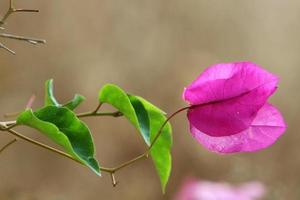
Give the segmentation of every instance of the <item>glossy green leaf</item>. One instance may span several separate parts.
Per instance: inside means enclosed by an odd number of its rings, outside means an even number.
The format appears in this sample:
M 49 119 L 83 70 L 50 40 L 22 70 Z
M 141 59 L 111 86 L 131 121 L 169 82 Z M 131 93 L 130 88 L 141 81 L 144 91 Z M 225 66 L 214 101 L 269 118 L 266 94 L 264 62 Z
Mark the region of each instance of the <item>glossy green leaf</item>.
M 99 95 L 99 101 L 102 103 L 106 103 L 110 104 L 121 112 L 139 131 L 141 134 L 145 142 L 149 145 L 150 144 L 150 140 L 149 119 L 147 113 L 140 102 L 135 100 L 133 97 L 131 102 L 130 98 L 122 89 L 115 85 L 111 84 L 107 84 L 100 90 Z M 135 111 L 135 107 L 137 109 L 141 109 L 141 111 L 138 116 Z
M 27 110 L 23 112 L 18 116 L 17 120 L 17 124 L 21 125 L 25 125 L 34 128 L 38 130 L 44 134 L 54 142 L 64 148 L 64 150 L 74 158 L 91 169 L 97 174 L 100 175 L 100 171 L 99 166 L 97 160 L 93 157 L 95 156 L 94 149 L 94 145 L 92 137 L 88 128 L 84 123 L 80 121 L 72 111 L 64 107 L 48 106 L 34 112 L 31 110 Z
M 64 107 L 66 107 L 70 109 L 71 110 L 73 110 L 81 104 L 85 99 L 85 97 L 81 95 L 77 94 L 75 94 L 74 98 L 70 101 L 65 104 Z
M 151 156 L 158 174 L 159 174 L 160 179 L 163 192 L 164 192 L 170 176 L 172 165 L 171 149 L 172 143 L 172 129 L 170 123 L 167 123 L 164 127 L 160 136 L 154 145 L 151 150 Z M 144 106 L 149 116 L 150 120 L 150 130 L 151 142 L 152 142 L 159 130 L 163 123 L 165 122 L 166 118 L 161 110 L 144 99 L 140 97 L 137 97 Z
M 115 85 L 111 84 L 107 84 L 100 90 L 99 95 L 99 101 L 102 103 L 109 103 L 121 112 L 140 132 L 143 137 L 145 142 L 149 147 L 159 129 L 166 119 L 165 113 L 144 99 L 140 97 L 126 94 L 122 89 Z M 172 163 L 170 150 L 172 145 L 171 125 L 167 123 L 163 130 L 161 135 L 154 145 L 151 150 L 151 155 L 156 169 L 160 178 L 163 192 L 164 191 L 170 175 Z
M 134 109 L 136 117 L 137 117 L 139 125 L 139 129 L 142 134 L 145 141 L 147 145 L 150 145 L 150 121 L 148 113 L 143 104 L 138 98 L 132 95 L 128 95 L 130 102 Z
M 85 97 L 81 95 L 77 94 L 73 97 L 73 99 L 66 103 L 67 104 L 62 105 L 57 101 L 54 95 L 53 88 L 53 79 L 52 79 L 45 81 L 45 100 L 44 104 L 45 106 L 49 106 L 53 105 L 54 106 L 61 107 L 61 106 L 69 108 L 71 110 L 73 110 L 81 104 L 85 99 Z

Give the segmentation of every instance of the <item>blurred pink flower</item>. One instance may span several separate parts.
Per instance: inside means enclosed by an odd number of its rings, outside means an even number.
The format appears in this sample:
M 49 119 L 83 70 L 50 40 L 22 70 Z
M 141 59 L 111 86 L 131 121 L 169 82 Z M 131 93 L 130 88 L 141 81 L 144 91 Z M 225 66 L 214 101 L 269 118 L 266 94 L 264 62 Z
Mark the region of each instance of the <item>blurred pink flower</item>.
M 242 184 L 238 186 L 234 186 L 227 183 L 218 182 L 200 181 L 190 180 L 185 182 L 183 186 L 177 195 L 176 194 L 175 200 L 259 200 L 263 197 L 265 193 L 265 189 L 264 185 L 259 182 L 250 182 Z
M 278 82 L 278 77 L 270 73 L 251 62 L 235 62 L 233 63 L 217 64 L 208 68 L 194 81 L 184 90 L 183 97 L 192 107 L 188 111 L 188 117 L 190 124 L 190 129 L 193 136 L 203 145 L 211 151 L 222 153 L 245 152 L 250 152 L 265 148 L 274 143 L 285 130 L 286 126 L 283 118 L 278 110 L 266 101 L 275 92 Z

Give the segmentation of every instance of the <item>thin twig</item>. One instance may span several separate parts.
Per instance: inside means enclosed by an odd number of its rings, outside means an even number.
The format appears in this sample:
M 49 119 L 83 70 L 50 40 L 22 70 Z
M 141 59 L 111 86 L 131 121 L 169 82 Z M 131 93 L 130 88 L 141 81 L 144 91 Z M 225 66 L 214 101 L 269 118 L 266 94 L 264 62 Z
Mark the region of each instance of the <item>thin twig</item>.
M 0 130 L 2 130 L 6 129 L 10 126 L 16 124 L 16 121 L 7 121 L 3 122 L 0 122 Z
M 4 30 L 3 24 L 4 25 L 6 21 L 9 17 L 11 15 L 14 13 L 23 12 L 39 12 L 39 10 L 33 9 L 15 8 L 14 3 L 13 5 L 13 0 L 10 0 L 9 3 L 9 7 L 5 14 L 3 16 L 0 21 L 0 30 Z M 45 40 L 36 38 L 27 37 L 9 34 L 7 33 L 2 33 L 1 32 L 0 37 L 17 40 L 24 41 L 28 42 L 28 43 L 36 45 L 37 44 L 45 44 L 46 42 Z M 11 53 L 11 54 L 15 54 L 15 52 L 6 46 L 4 44 L 0 43 L 0 48 L 2 48 Z
M 0 149 L 0 154 L 11 145 L 17 141 L 16 137 L 15 139 L 14 139 L 8 143 Z
M 21 134 L 15 131 L 16 130 L 8 129 L 10 130 L 6 130 L 13 135 L 22 139 L 28 142 L 40 147 L 48 150 L 55 153 L 72 160 L 82 165 L 84 163 L 82 163 L 78 160 L 74 158 L 70 155 L 62 151 L 49 146 L 45 144 L 39 142 Z M 112 171 L 112 169 L 103 167 L 101 167 L 100 170 L 111 173 Z
M 98 112 L 99 109 L 101 105 L 100 103 L 97 108 L 93 111 L 81 113 L 76 114 L 76 115 L 78 118 L 91 117 L 102 116 L 106 116 L 119 117 L 123 115 L 122 113 L 118 111 L 114 112 L 101 112 L 103 113 Z M 16 121 L 6 121 L 4 122 L 0 122 L 0 125 L 9 126 L 15 125 L 16 123 Z M 14 112 L 12 113 L 8 113 L 3 116 L 5 117 L 14 117 L 20 114 L 22 112 Z M 29 101 L 31 103 L 32 100 L 33 102 L 33 96 L 32 96 Z M 28 103 L 27 104 L 28 106 Z M 26 107 L 27 109 L 27 106 Z
M 6 46 L 2 43 L 0 43 L 0 48 L 3 48 L 4 49 L 10 53 L 14 55 L 17 54 L 15 52 Z
M 138 161 L 142 159 L 147 158 L 151 151 L 151 150 L 156 143 L 159 137 L 161 136 L 162 132 L 163 129 L 168 122 L 175 116 L 179 113 L 192 107 L 190 106 L 179 109 L 179 110 L 176 111 L 167 118 L 161 126 L 152 142 L 146 151 L 138 156 L 126 162 L 125 162 L 118 166 L 113 168 L 112 168 L 114 173 L 115 172 Z
M 0 37 L 4 38 L 13 39 L 17 40 L 24 41 L 28 42 L 32 44 L 45 44 L 46 42 L 46 40 L 42 39 L 35 38 L 29 37 L 20 36 L 11 34 L 3 33 L 2 34 L 1 32 Z
M 119 166 L 112 168 L 113 173 L 114 172 L 118 172 L 117 171 L 130 165 L 142 159 L 148 158 L 148 150 L 147 148 L 146 152 L 145 152 L 134 158 L 119 165 Z
M 81 113 L 77 114 L 78 119 L 79 118 L 88 117 L 103 116 L 106 116 L 119 117 L 123 115 L 121 112 L 117 111 L 115 112 L 101 112 L 103 113 L 97 112 L 98 113 L 91 112 Z
M 14 9 L 14 12 L 39 12 L 39 10 L 35 9 Z
M 104 103 L 99 103 L 95 110 L 94 109 L 93 113 L 97 113 L 103 104 Z
M 64 152 L 49 146 L 39 142 L 19 133 L 16 131 L 12 129 L 8 129 L 7 132 L 8 132 L 16 137 L 17 137 L 28 142 L 43 148 L 56 153 L 62 156 L 70 159 L 81 164 L 82 164 L 82 163 L 74 158 L 70 155 Z
M 111 173 L 110 173 L 113 187 L 116 187 L 118 183 L 116 180 L 116 179 L 113 172 Z
M 17 137 L 30 143 L 45 149 L 55 153 L 72 160 L 80 164 L 83 164 L 80 161 L 74 158 L 70 155 L 62 151 L 47 145 L 30 138 L 10 128 L 11 129 L 4 130 Z M 112 169 L 110 168 L 101 167 L 100 170 L 111 173 L 112 171 Z
M 163 129 L 168 122 L 175 116 L 179 113 L 183 111 L 191 108 L 191 106 L 186 106 L 188 107 L 184 107 L 176 111 L 167 118 L 161 126 L 158 132 L 152 142 L 148 149 L 148 152 L 150 152 L 150 151 L 155 144 L 158 139 L 159 138 L 161 134 Z
M 15 8 L 13 4 L 13 0 L 10 0 L 9 3 L 9 7 L 8 9 L 0 21 L 0 25 L 3 25 L 11 14 L 18 12 L 39 12 L 39 10 L 33 9 L 27 9 L 19 8 Z
M 106 116 L 119 117 L 123 115 L 120 111 L 112 112 L 101 112 L 103 113 L 98 112 L 101 107 L 103 103 L 99 103 L 95 110 L 87 112 L 79 113 L 75 115 L 79 118 L 87 117 L 102 116 Z

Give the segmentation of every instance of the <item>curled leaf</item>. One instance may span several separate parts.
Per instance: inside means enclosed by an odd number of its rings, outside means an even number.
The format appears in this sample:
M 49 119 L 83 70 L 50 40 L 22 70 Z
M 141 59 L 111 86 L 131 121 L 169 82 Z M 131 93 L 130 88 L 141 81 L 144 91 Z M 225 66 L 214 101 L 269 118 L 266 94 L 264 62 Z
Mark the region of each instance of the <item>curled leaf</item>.
M 77 94 L 74 95 L 73 99 L 66 103 L 67 104 L 62 105 L 57 101 L 54 95 L 53 88 L 53 79 L 50 79 L 45 82 L 45 100 L 44 105 L 47 106 L 65 107 L 70 108 L 68 109 L 73 110 L 79 106 L 85 99 L 85 97 L 81 95 Z
M 128 94 L 121 89 L 117 86 L 112 84 L 107 84 L 102 87 L 99 93 L 99 99 L 100 103 L 106 103 L 110 104 L 117 109 L 135 126 L 142 136 L 146 144 L 150 146 L 158 131 L 162 125 L 166 121 L 165 113 L 144 99 L 140 97 Z M 172 163 L 170 150 L 172 145 L 171 125 L 168 122 L 162 131 L 162 133 L 152 148 L 150 153 L 156 169 L 160 179 L 163 192 L 164 192 L 170 175 Z
M 62 147 L 69 154 L 75 159 L 79 161 L 86 166 L 93 170 L 96 174 L 100 175 L 100 171 L 99 166 L 97 160 L 93 157 L 95 156 L 93 139 L 87 126 L 77 118 L 75 114 L 70 110 L 68 108 L 52 106 L 48 106 L 34 112 L 30 109 L 23 112 L 18 116 L 17 120 L 17 124 L 21 125 L 25 125 L 33 128 L 38 130 L 45 135 L 54 142 Z

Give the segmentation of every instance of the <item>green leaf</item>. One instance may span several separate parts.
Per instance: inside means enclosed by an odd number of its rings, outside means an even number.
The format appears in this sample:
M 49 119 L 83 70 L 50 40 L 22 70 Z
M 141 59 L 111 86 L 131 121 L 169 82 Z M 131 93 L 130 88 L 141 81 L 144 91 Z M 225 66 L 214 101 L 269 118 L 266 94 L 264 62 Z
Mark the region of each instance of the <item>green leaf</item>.
M 167 184 L 170 176 L 172 165 L 171 149 L 172 143 L 172 129 L 170 123 L 167 123 L 164 127 L 160 136 L 154 145 L 151 150 L 151 156 L 160 179 L 163 192 L 164 193 Z M 150 130 L 151 142 L 153 141 L 163 123 L 165 122 L 166 118 L 161 110 L 144 99 L 140 97 L 137 97 L 144 106 L 149 116 L 150 120 Z
M 53 79 L 50 79 L 45 82 L 45 103 L 44 101 L 45 106 L 49 106 L 52 105 L 57 106 L 61 106 L 57 101 L 54 96 L 53 91 Z
M 53 79 L 52 79 L 45 81 L 45 100 L 44 105 L 46 106 L 50 106 L 63 107 L 61 106 L 69 108 L 71 110 L 73 110 L 81 104 L 85 99 L 85 97 L 81 95 L 77 94 L 73 97 L 73 99 L 66 103 L 67 104 L 62 105 L 57 101 L 54 95 L 53 88 Z
M 143 107 L 143 106 L 139 101 L 135 101 L 135 100 L 132 96 L 132 100 L 131 102 L 130 98 L 122 89 L 115 85 L 111 84 L 107 84 L 100 90 L 99 95 L 99 99 L 100 103 L 106 103 L 110 104 L 121 112 L 139 131 L 141 134 L 145 142 L 149 145 L 150 144 L 150 140 L 149 119 L 147 113 Z M 141 111 L 138 116 L 135 111 L 135 107 L 137 109 L 141 109 Z
M 165 113 L 144 99 L 140 97 L 127 94 L 120 88 L 118 86 L 111 84 L 107 84 L 99 91 L 99 101 L 102 103 L 109 103 L 117 109 L 138 129 L 147 145 L 149 146 L 158 132 L 161 126 L 166 120 Z M 163 192 L 164 192 L 170 175 L 172 163 L 170 150 L 172 145 L 171 125 L 168 122 L 164 128 L 163 127 L 162 133 L 152 148 L 150 153 L 154 163 L 156 169 L 160 178 L 161 183 Z
M 72 111 L 64 107 L 48 106 L 34 112 L 31 110 L 27 110 L 23 112 L 18 116 L 17 120 L 17 124 L 24 125 L 34 128 L 38 130 L 44 134 L 54 142 L 64 148 L 64 150 L 74 158 L 79 161 L 83 164 L 91 169 L 98 175 L 100 175 L 100 171 L 99 166 L 97 160 L 93 157 L 95 156 L 94 149 L 94 145 L 92 137 L 88 128 L 84 123 L 80 121 Z
M 150 121 L 148 113 L 143 104 L 138 98 L 132 95 L 127 95 L 130 101 L 130 102 L 134 109 L 136 117 L 137 117 L 139 125 L 139 127 L 138 127 L 147 145 L 149 145 L 151 144 L 150 139 Z
M 81 95 L 77 94 L 75 94 L 74 98 L 70 101 L 65 104 L 64 107 L 66 107 L 70 109 L 71 110 L 73 110 L 81 104 L 85 99 L 85 97 Z

